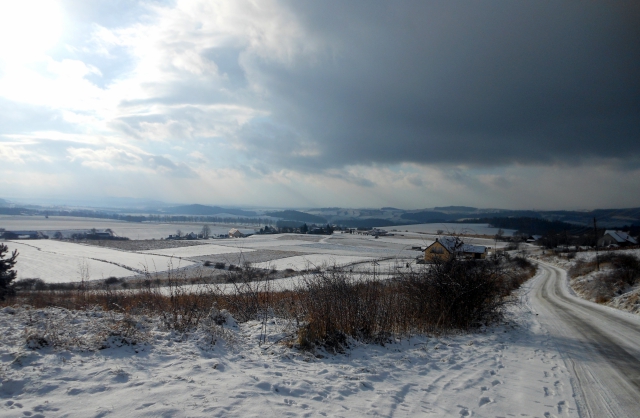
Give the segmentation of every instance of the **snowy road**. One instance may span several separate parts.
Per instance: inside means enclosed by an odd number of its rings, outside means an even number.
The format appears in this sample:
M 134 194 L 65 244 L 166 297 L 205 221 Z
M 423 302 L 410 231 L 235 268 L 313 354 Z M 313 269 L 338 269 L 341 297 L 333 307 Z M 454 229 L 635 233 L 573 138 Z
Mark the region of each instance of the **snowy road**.
M 531 306 L 539 315 L 538 320 L 548 331 L 572 374 L 572 383 L 580 415 L 584 417 L 640 417 L 640 319 L 636 316 L 580 299 L 570 294 L 567 284 L 565 271 L 551 265 L 540 263 L 541 273 L 531 288 L 530 296 Z

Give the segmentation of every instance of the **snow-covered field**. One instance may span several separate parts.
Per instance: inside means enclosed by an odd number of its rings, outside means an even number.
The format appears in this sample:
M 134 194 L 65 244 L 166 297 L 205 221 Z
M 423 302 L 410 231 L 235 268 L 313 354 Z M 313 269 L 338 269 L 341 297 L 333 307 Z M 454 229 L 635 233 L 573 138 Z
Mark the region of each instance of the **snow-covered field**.
M 140 253 L 182 258 L 196 257 L 210 255 L 225 254 L 256 251 L 248 248 L 239 248 L 232 246 L 227 246 L 211 244 L 204 244 L 201 245 L 185 247 L 161 249 L 162 250 L 153 250 L 141 251 Z
M 354 266 L 355 272 L 372 272 L 374 267 L 369 261 L 383 259 L 375 268 L 377 274 L 383 274 L 414 261 L 423 254 L 411 248 L 416 246 L 427 247 L 436 238 L 415 232 L 403 233 L 378 238 L 364 235 L 336 233 L 330 236 L 319 236 L 292 234 L 258 235 L 240 239 L 220 239 L 188 242 L 202 244 L 173 248 L 134 250 L 144 248 L 144 241 L 121 241 L 126 244 L 119 249 L 55 240 L 44 240 L 8 241 L 7 246 L 20 252 L 16 268 L 19 278 L 39 278 L 47 282 L 70 282 L 84 280 L 105 279 L 109 277 L 127 278 L 138 275 L 143 271 L 160 272 L 179 267 L 196 267 L 207 261 L 214 262 L 223 261 L 228 264 L 241 264 L 243 260 L 252 262 L 254 267 L 280 270 L 293 269 L 298 271 L 327 264 L 348 265 L 359 263 Z M 0 224 L 10 229 L 69 229 L 110 228 L 122 235 L 134 238 L 139 228 L 144 238 L 165 236 L 179 228 L 184 232 L 190 229 L 184 224 L 138 224 L 98 219 L 76 218 L 0 217 Z M 475 238 L 466 238 L 471 243 L 488 245 L 494 244 Z
M 289 239 L 284 240 L 278 239 L 284 235 L 275 235 L 253 236 L 241 239 L 234 239 L 220 240 L 219 245 L 235 248 L 250 248 L 255 249 L 277 247 L 292 247 L 305 246 L 315 243 L 312 241 Z
M 242 259 L 253 262 L 254 267 L 265 268 L 305 270 L 307 265 L 316 266 L 327 264 L 345 265 L 377 259 L 394 260 L 382 262 L 387 271 L 395 261 L 401 266 L 412 262 L 423 254 L 410 248 L 416 245 L 423 246 L 432 242 L 420 236 L 413 237 L 391 236 L 377 239 L 369 236 L 336 233 L 330 236 L 318 236 L 289 234 L 257 235 L 240 239 L 220 239 L 201 241 L 187 241 L 198 245 L 170 248 L 148 249 L 149 241 L 117 241 L 122 244 L 117 248 L 54 240 L 18 240 L 6 242 L 11 250 L 17 249 L 20 253 L 16 267 L 19 278 L 39 278 L 47 282 L 69 282 L 81 280 L 80 270 L 90 273 L 84 279 L 104 279 L 110 277 L 124 278 L 138 275 L 143 271 L 160 272 L 179 267 L 196 267 L 206 261 L 224 261 L 228 264 L 241 264 Z M 54 224 L 63 229 L 93 226 L 99 228 L 112 227 L 119 222 L 97 220 L 95 225 L 85 218 L 53 219 Z M 148 229 L 149 235 L 160 235 L 164 226 L 157 224 L 134 225 Z M 38 222 L 44 223 L 51 220 L 37 218 L 34 223 L 21 225 L 27 229 L 36 229 Z M 152 227 L 159 227 L 158 231 L 150 233 Z M 23 224 L 27 217 L 18 217 Z M 384 269 L 375 267 L 380 272 Z
M 125 277 L 135 275 L 135 272 L 116 265 L 100 261 L 67 255 L 40 251 L 36 248 L 18 243 L 11 242 L 7 244 L 11 250 L 17 249 L 19 253 L 17 268 L 18 275 L 18 279 L 35 278 L 40 278 L 50 283 L 81 281 L 84 267 L 92 279 L 99 279 L 111 277 Z
M 138 274 L 146 269 L 151 272 L 164 271 L 170 268 L 186 267 L 195 263 L 185 260 L 177 260 L 166 256 L 137 253 L 81 244 L 51 240 L 30 240 L 28 241 L 9 241 L 5 243 L 12 252 L 16 248 L 19 253 L 16 269 L 18 273 L 18 278 L 39 278 L 47 282 L 65 282 L 80 281 L 82 277 L 80 270 L 86 267 L 84 280 L 102 279 L 110 277 L 126 277 Z
M 501 416 L 578 416 L 568 371 L 547 332 L 541 326 L 527 304 L 510 307 L 508 322 L 466 335 L 436 336 L 416 336 L 380 346 L 352 341 L 349 349 L 338 355 L 319 350 L 313 353 L 288 348 L 275 342 L 290 330 L 286 324 L 273 319 L 267 324 L 267 344 L 258 345 L 263 331 L 261 323 L 254 321 L 238 325 L 231 319 L 227 327 L 203 326 L 196 332 L 185 334 L 165 330 L 158 318 L 133 317 L 129 321 L 117 314 L 107 314 L 100 311 L 78 312 L 56 309 L 32 310 L 8 308 L 0 311 L 0 359 L 2 363 L 0 415 L 42 417 L 74 416 L 181 417 L 244 416 L 426 416 L 430 417 Z M 46 329 L 51 334 L 61 331 L 56 347 L 35 348 Z
M 346 256 L 326 254 L 309 254 L 311 255 L 289 257 L 262 263 L 256 263 L 253 267 L 266 269 L 273 268 L 277 270 L 292 269 L 297 271 L 326 266 L 343 266 L 360 262 L 374 260 L 370 257 Z

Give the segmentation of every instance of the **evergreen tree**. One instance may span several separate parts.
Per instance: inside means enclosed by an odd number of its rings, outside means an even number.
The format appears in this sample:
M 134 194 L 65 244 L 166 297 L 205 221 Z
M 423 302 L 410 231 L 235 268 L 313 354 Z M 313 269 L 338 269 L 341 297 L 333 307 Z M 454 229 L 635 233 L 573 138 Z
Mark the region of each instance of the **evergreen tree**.
M 15 249 L 10 256 L 8 255 L 9 249 L 6 245 L 0 243 L 0 300 L 4 300 L 6 296 L 10 296 L 15 293 L 14 289 L 10 287 L 11 282 L 16 278 L 17 272 L 13 268 L 16 263 L 18 253 Z

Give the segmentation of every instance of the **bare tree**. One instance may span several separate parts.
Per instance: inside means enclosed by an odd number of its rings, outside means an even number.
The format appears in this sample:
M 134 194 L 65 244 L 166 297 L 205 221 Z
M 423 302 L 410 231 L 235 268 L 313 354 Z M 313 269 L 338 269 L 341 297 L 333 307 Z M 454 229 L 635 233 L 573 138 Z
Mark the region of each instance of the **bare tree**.
M 206 224 L 202 227 L 201 234 L 204 239 L 208 239 L 210 236 L 211 231 L 209 225 Z

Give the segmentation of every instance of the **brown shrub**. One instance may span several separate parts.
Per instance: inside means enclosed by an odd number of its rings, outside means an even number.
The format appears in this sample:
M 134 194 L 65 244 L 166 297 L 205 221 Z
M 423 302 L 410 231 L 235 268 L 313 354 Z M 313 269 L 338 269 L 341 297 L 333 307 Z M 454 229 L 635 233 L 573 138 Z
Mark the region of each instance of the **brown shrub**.
M 39 291 L 29 290 L 19 292 L 17 302 L 40 308 L 48 306 L 59 306 L 68 309 L 86 309 L 98 306 L 107 311 L 113 310 L 132 315 L 152 315 L 161 317 L 166 328 L 185 332 L 195 328 L 208 316 L 212 308 L 228 310 L 238 321 L 259 320 L 263 322 L 266 342 L 266 319 L 275 316 L 291 321 L 298 333 L 291 336 L 302 346 L 323 345 L 338 351 L 345 345 L 347 336 L 383 343 L 392 335 L 439 332 L 457 329 L 466 329 L 498 318 L 502 312 L 507 295 L 535 272 L 535 266 L 523 259 L 510 260 L 456 260 L 425 266 L 419 270 L 401 274 L 389 280 L 375 281 L 364 275 L 358 276 L 334 267 L 317 269 L 305 276 L 296 289 L 282 292 L 274 291 L 264 272 L 247 267 L 230 271 L 227 280 L 235 289 L 231 292 L 224 293 L 215 285 L 188 286 L 189 282 L 178 275 L 169 274 L 166 287 L 160 287 L 160 282 L 149 275 L 141 289 L 113 289 L 109 287 L 92 290 L 84 288 Z

